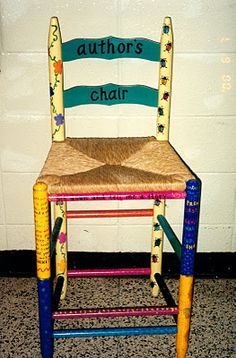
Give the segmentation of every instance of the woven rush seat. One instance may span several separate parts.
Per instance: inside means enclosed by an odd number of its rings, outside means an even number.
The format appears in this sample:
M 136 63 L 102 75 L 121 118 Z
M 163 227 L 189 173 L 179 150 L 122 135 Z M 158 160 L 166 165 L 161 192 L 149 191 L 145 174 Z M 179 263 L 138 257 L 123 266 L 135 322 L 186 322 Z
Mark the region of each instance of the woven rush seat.
M 42 182 L 48 185 L 48 192 L 52 194 L 75 193 L 114 192 L 147 191 L 184 191 L 186 188 L 186 181 L 195 177 L 176 152 L 169 142 L 165 141 L 157 141 L 155 137 L 133 137 L 131 138 L 67 138 L 61 142 L 53 142 L 46 161 L 37 181 Z

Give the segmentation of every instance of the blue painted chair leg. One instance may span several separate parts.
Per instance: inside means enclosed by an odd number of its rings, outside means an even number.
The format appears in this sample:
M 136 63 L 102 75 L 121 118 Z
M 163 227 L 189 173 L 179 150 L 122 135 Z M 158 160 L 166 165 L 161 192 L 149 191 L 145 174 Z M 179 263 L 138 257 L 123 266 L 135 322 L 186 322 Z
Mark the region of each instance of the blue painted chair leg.
M 199 180 L 190 180 L 187 182 L 186 193 L 184 217 L 183 238 L 182 242 L 181 267 L 181 274 L 188 276 L 193 275 L 194 269 L 194 261 L 196 249 L 198 231 L 199 219 L 200 199 L 201 185 Z
M 52 309 L 52 297 L 51 284 L 50 279 L 44 279 L 42 280 L 38 279 L 38 287 L 39 309 L 39 316 L 40 334 L 41 350 L 42 358 L 53 358 L 53 332 Z
M 199 180 L 191 180 L 187 182 L 186 193 L 184 219 L 183 238 L 182 242 L 181 265 L 179 293 L 179 303 L 178 308 L 179 310 L 177 326 L 177 336 L 176 340 L 177 356 L 179 358 L 185 358 L 187 353 L 190 327 L 190 322 L 192 302 L 193 282 L 194 260 L 196 249 L 199 220 L 200 194 L 201 188 Z

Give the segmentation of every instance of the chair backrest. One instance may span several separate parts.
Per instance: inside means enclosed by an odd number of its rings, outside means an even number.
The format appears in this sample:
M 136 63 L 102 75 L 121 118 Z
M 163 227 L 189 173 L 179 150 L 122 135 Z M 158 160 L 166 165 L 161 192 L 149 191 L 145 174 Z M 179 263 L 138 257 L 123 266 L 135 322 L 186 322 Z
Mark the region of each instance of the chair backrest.
M 173 42 L 171 19 L 168 17 L 165 18 L 162 30 L 160 43 L 155 41 L 143 38 L 123 38 L 109 37 L 93 39 L 74 39 L 62 44 L 58 18 L 52 17 L 50 23 L 48 46 L 50 89 L 50 102 L 51 114 L 52 136 L 52 141 L 63 141 L 65 138 L 65 108 L 88 104 L 93 104 L 112 105 L 124 103 L 146 105 L 146 106 L 157 107 L 157 133 L 156 135 L 158 140 L 168 140 L 169 136 L 169 124 L 170 110 L 171 88 Z M 111 83 L 105 84 L 98 86 L 78 86 L 64 90 L 63 79 L 63 62 L 72 61 L 86 58 L 101 58 L 106 60 L 110 60 L 120 58 L 134 58 L 160 62 L 159 81 L 158 89 L 153 88 L 139 84 L 133 85 L 119 85 Z

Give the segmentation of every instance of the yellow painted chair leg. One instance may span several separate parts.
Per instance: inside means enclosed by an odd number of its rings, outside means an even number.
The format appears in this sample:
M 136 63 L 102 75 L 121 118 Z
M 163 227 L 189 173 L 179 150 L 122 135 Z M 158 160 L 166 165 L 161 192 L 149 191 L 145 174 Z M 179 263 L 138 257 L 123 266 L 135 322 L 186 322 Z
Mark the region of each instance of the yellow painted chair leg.
M 34 185 L 33 191 L 34 207 L 35 229 L 36 251 L 37 276 L 38 279 L 49 279 L 51 275 L 50 264 L 50 237 L 49 214 L 49 206 L 47 198 L 47 188 L 46 184 L 42 183 L 38 183 Z
M 154 202 L 153 213 L 153 217 L 152 236 L 151 259 L 151 277 L 150 277 L 152 288 L 152 293 L 153 297 L 157 296 L 159 292 L 159 287 L 156 281 L 154 276 L 157 272 L 161 274 L 162 270 L 162 261 L 163 241 L 164 233 L 159 223 L 157 216 L 160 215 L 164 215 L 165 213 L 165 200 L 157 200 Z
M 187 353 L 190 328 L 191 309 L 192 303 L 193 278 L 193 276 L 188 276 L 180 275 L 179 298 L 179 310 L 177 328 L 178 332 L 177 335 L 176 340 L 177 358 L 185 358 Z
M 49 204 L 47 198 L 47 185 L 43 183 L 36 183 L 33 189 L 34 209 L 35 229 L 36 251 L 37 278 L 38 288 L 38 297 L 39 319 L 40 336 L 41 346 L 41 353 L 42 357 L 53 357 L 53 339 L 52 335 L 53 331 L 52 310 L 52 295 L 51 278 L 50 236 L 49 211 Z
M 67 226 L 66 211 L 67 207 L 66 202 L 56 202 L 54 206 L 54 219 L 55 221 L 57 217 L 61 217 L 63 220 L 56 245 L 56 279 L 60 276 L 64 278 L 64 281 L 62 290 L 61 295 L 61 299 L 64 299 L 66 294 L 67 284 Z

